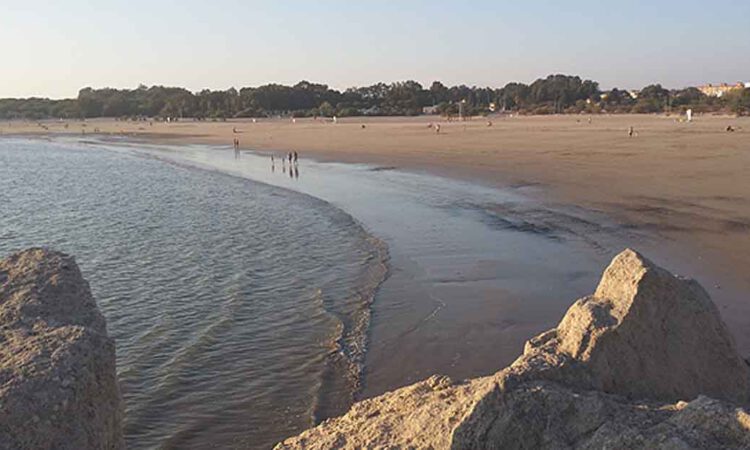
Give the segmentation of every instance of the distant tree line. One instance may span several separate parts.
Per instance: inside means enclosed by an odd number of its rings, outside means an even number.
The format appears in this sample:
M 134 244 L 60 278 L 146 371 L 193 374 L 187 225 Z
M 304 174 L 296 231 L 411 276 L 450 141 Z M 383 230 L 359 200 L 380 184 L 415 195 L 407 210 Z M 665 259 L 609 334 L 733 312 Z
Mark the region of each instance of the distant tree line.
M 513 82 L 500 88 L 457 86 L 448 87 L 436 80 L 427 88 L 414 81 L 409 81 L 350 88 L 340 92 L 325 85 L 303 81 L 291 86 L 276 84 L 225 90 L 204 90 L 194 93 L 184 88 L 140 85 L 137 89 L 83 88 L 75 99 L 54 100 L 37 98 L 19 99 L 0 99 L 0 119 L 84 118 L 107 117 L 128 118 L 163 117 L 219 120 L 236 117 L 261 117 L 282 116 L 303 117 L 420 115 L 426 107 L 433 112 L 445 115 L 478 115 L 501 111 L 511 111 L 526 114 L 589 113 L 643 113 L 680 112 L 690 108 L 697 112 L 729 111 L 741 114 L 750 114 L 750 89 L 739 90 L 720 97 L 708 97 L 696 88 L 669 90 L 658 84 L 646 86 L 636 94 L 616 88 L 602 92 L 597 82 L 566 75 L 551 75 L 528 84 Z

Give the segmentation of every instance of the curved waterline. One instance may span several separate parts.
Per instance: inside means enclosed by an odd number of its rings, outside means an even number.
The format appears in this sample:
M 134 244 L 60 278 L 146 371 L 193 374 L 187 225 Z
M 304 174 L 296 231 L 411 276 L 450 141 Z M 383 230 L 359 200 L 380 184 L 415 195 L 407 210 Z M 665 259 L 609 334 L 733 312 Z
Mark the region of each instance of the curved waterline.
M 118 369 L 126 406 L 125 429 L 128 448 L 223 445 L 262 448 L 347 409 L 359 391 L 372 300 L 387 271 L 387 249 L 352 217 L 321 199 L 214 171 L 161 161 L 121 152 L 105 152 L 75 144 L 4 140 L 0 144 L 4 214 L 0 219 L 0 255 L 30 245 L 48 245 L 75 255 L 98 300 L 118 347 Z

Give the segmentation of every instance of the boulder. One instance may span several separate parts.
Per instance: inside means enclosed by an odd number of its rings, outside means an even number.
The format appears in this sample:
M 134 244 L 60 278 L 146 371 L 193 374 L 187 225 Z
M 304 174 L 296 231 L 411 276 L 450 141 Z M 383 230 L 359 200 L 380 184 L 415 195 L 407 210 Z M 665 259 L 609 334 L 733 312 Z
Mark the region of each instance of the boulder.
M 453 432 L 451 446 L 441 448 L 464 449 L 654 449 L 750 449 L 750 416 L 746 409 L 721 401 L 701 396 L 689 402 L 663 403 L 648 401 L 634 402 L 620 396 L 594 391 L 580 391 L 555 382 L 543 381 L 531 381 L 506 391 L 497 390 L 482 400 L 480 409 L 465 418 Z
M 707 293 L 696 282 L 676 277 L 630 249 L 618 254 L 606 270 L 594 294 L 574 302 L 557 327 L 527 341 L 523 354 L 514 363 L 491 377 L 459 383 L 447 383 L 438 391 L 424 389 L 424 382 L 355 404 L 347 415 L 333 419 L 277 445 L 278 449 L 327 448 L 579 449 L 611 448 L 648 449 L 750 448 L 750 419 L 746 404 L 750 398 L 750 370 L 738 353 L 732 338 Z
M 597 384 L 597 388 L 605 392 L 622 394 L 632 398 L 668 400 L 692 399 L 703 393 L 714 398 L 746 402 L 750 393 L 750 373 L 744 360 L 739 356 L 733 339 L 706 291 L 694 280 L 678 278 L 631 250 L 626 250 L 615 257 L 605 272 L 593 296 L 578 300 L 569 310 L 557 328 L 555 343 L 557 350 L 584 364 Z
M 116 375 L 114 342 L 107 334 L 105 322 L 73 258 L 61 253 L 35 248 L 17 253 L 0 262 L 0 449 L 118 449 L 124 446 L 121 426 L 122 406 Z

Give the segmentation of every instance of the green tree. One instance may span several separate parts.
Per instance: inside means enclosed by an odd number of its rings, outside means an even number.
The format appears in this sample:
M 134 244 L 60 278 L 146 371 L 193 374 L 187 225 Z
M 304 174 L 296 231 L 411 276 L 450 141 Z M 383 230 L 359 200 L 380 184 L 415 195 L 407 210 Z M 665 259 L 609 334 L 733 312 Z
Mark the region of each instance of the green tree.
M 746 88 L 740 91 L 732 93 L 729 97 L 729 102 L 731 110 L 735 113 L 739 115 L 750 115 L 750 88 Z
M 331 117 L 335 114 L 335 110 L 333 106 L 328 102 L 327 101 L 322 103 L 318 109 L 320 115 L 326 117 Z

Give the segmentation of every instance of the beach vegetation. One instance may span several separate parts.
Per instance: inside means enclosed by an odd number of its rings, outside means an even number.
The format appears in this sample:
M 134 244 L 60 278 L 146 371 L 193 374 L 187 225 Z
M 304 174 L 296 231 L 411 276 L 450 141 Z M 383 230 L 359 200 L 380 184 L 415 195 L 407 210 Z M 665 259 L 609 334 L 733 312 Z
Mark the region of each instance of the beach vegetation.
M 225 120 L 234 117 L 397 116 L 422 114 L 426 110 L 449 116 L 485 115 L 498 112 L 515 112 L 523 114 L 639 113 L 682 112 L 690 108 L 695 112 L 732 112 L 748 115 L 747 90 L 720 97 L 709 97 L 694 87 L 670 91 L 659 84 L 651 84 L 638 91 L 627 91 L 616 87 L 604 92 L 597 82 L 576 76 L 554 74 L 527 84 L 513 81 L 500 88 L 481 87 L 464 85 L 448 86 L 437 80 L 426 87 L 413 80 L 391 83 L 377 83 L 369 86 L 353 87 L 340 91 L 323 84 L 303 80 L 292 86 L 273 83 L 255 87 L 230 88 L 226 90 L 203 90 L 194 92 L 178 87 L 138 85 L 136 89 L 82 88 L 75 99 L 54 100 L 38 98 L 16 99 L 0 99 L 0 119 L 20 119 L 35 120 L 49 118 L 81 119 L 99 117 L 180 119 L 184 118 Z

